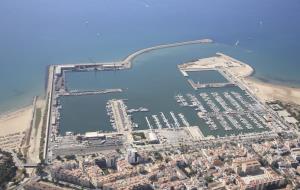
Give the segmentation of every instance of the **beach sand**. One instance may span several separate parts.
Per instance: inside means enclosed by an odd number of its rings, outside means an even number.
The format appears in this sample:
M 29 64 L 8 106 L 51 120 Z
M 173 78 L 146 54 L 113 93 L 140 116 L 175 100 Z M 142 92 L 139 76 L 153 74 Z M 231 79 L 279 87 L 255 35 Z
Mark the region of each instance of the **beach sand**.
M 30 122 L 32 117 L 32 113 L 33 109 L 32 106 L 28 106 L 28 107 L 23 108 L 14 112 L 13 112 L 0 116 L 0 132 L 1 136 L 5 136 L 5 135 L 17 132 L 21 132 L 26 130 L 30 126 Z
M 263 101 L 268 101 L 279 100 L 283 102 L 292 103 L 300 105 L 300 89 L 298 88 L 289 87 L 280 85 L 263 82 L 252 77 L 248 77 L 244 79 L 248 86 L 253 90 L 252 92 Z
M 33 108 L 32 106 L 28 106 L 13 112 L 7 113 L 0 116 L 0 148 L 5 149 L 11 149 L 16 148 L 19 146 L 21 141 L 25 134 L 25 132 L 30 126 L 32 115 Z

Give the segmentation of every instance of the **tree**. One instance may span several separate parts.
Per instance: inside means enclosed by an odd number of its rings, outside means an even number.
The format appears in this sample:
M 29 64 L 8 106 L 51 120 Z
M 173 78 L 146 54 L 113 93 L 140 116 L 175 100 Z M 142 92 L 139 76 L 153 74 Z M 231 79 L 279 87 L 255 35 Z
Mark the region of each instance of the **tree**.
M 76 158 L 76 156 L 74 155 L 67 155 L 64 157 L 68 160 L 75 160 Z
M 211 176 L 205 176 L 205 178 L 204 178 L 207 183 L 209 183 L 213 182 L 213 177 Z
M 44 173 L 43 168 L 43 164 L 41 163 L 39 163 L 36 168 L 36 174 L 40 176 Z
M 2 151 L 0 148 L 0 153 L 2 156 L 0 166 L 0 189 L 5 189 L 5 185 L 9 182 L 13 180 L 16 175 L 16 172 L 17 168 L 14 163 L 11 154 L 8 152 Z

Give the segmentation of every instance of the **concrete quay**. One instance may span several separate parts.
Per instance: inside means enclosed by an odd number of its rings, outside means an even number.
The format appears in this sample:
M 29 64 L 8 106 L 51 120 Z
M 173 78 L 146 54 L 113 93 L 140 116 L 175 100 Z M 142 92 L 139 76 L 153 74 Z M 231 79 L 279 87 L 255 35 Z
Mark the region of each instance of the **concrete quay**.
M 145 53 L 155 50 L 166 48 L 182 46 L 187 45 L 198 44 L 213 43 L 213 40 L 209 39 L 202 39 L 198 40 L 189 41 L 174 43 L 155 46 L 148 48 L 142 49 L 131 54 L 127 56 L 124 60 L 115 62 L 95 63 L 91 63 L 71 64 L 55 65 L 55 74 L 58 76 L 62 76 L 65 71 L 91 71 L 112 70 L 116 70 L 127 69 L 131 68 L 132 64 L 132 61 L 138 56 Z
M 100 90 L 84 91 L 74 90 L 67 92 L 60 93 L 61 96 L 77 96 L 90 95 L 103 94 L 112 93 L 121 92 L 124 90 L 120 89 L 102 89 Z
M 115 124 L 116 128 L 119 133 L 124 133 L 124 131 L 131 131 L 132 129 L 132 123 L 130 118 L 128 114 L 127 113 L 127 108 L 123 101 L 124 100 L 110 100 L 108 104 L 110 105 L 109 107 L 111 110 L 113 118 L 112 122 Z
M 222 87 L 237 86 L 233 83 L 228 82 L 222 83 L 200 83 L 198 82 L 196 83 L 190 79 L 188 79 L 189 84 L 191 85 L 193 89 L 198 90 L 196 89 L 207 88 L 218 88 Z
M 131 62 L 138 56 L 144 53 L 155 50 L 166 48 L 182 46 L 187 45 L 196 44 L 209 43 L 213 43 L 213 40 L 209 39 L 201 39 L 199 40 L 195 40 L 191 41 L 181 42 L 176 43 L 166 44 L 155 46 L 148 48 L 142 49 L 128 56 L 122 61 L 124 65 L 129 65 L 127 66 L 131 67 Z

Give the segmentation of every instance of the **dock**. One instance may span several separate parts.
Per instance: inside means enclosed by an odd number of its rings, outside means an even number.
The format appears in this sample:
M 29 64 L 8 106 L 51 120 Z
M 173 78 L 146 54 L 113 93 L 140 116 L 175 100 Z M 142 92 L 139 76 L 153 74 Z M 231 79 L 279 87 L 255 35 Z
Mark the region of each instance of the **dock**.
M 127 113 L 127 107 L 124 103 L 123 100 L 109 100 L 107 108 L 108 108 L 108 112 L 111 117 L 111 122 L 114 127 L 115 125 L 115 127 L 119 133 L 123 133 L 125 131 L 131 131 L 132 129 L 132 122 L 130 117 Z
M 171 129 L 172 128 L 168 120 L 162 111 L 161 113 L 160 111 L 160 114 L 167 128 Z
M 198 83 L 200 82 L 195 83 L 193 80 L 189 79 L 188 80 L 189 84 L 193 87 L 192 88 L 196 90 L 204 88 L 214 88 L 227 87 L 236 86 L 235 84 L 230 82 L 218 83 Z
M 174 124 L 175 128 L 179 128 L 180 126 L 180 122 L 179 124 L 178 120 L 175 115 L 174 112 L 171 111 L 170 114 L 174 121 Z
M 145 119 L 150 130 L 153 130 L 153 126 L 151 125 L 149 120 L 147 116 L 146 115 Z
M 96 90 L 86 91 L 72 90 L 68 92 L 65 92 L 59 94 L 62 96 L 79 96 L 90 95 L 103 94 L 112 93 L 121 92 L 124 90 L 120 89 L 102 89 L 100 90 Z

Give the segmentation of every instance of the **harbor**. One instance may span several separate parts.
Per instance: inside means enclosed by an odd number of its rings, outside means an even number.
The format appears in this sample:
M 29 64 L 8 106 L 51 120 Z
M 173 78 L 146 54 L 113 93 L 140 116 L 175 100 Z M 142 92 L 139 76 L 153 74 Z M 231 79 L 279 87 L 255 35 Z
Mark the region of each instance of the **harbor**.
M 187 142 L 202 141 L 227 138 L 245 138 L 247 134 L 254 136 L 282 130 L 283 126 L 252 93 L 235 74 L 226 69 L 241 64 L 236 61 L 231 61 L 227 56 L 223 67 L 220 62 L 203 66 L 195 62 L 182 64 L 176 56 L 164 60 L 164 64 L 160 64 L 160 57 L 155 55 L 151 48 L 139 51 L 146 52 L 141 61 L 136 53 L 123 62 L 65 65 L 52 66 L 49 77 L 51 86 L 48 90 L 49 100 L 49 117 L 46 133 L 47 139 L 44 152 L 44 156 L 50 163 L 55 155 L 62 154 L 67 147 L 69 153 L 82 154 L 88 154 L 97 151 L 105 151 L 111 148 L 120 148 L 124 146 L 147 147 L 157 144 L 171 146 Z M 133 61 L 137 66 L 131 67 Z M 133 134 L 144 134 L 138 137 Z M 145 64 L 145 59 L 150 64 Z
M 141 97 L 137 98 L 136 93 L 140 93 L 138 86 L 134 86 L 119 85 L 123 88 L 109 89 L 106 90 L 111 91 L 105 95 L 105 99 L 106 103 L 114 99 L 120 99 L 125 100 L 124 106 L 127 108 L 121 112 L 115 112 L 115 116 L 109 115 L 109 119 L 105 119 L 107 125 L 118 131 L 119 128 L 126 130 L 142 130 L 147 129 L 151 130 L 160 129 L 166 129 L 175 130 L 182 127 L 197 126 L 201 129 L 203 134 L 208 135 L 215 134 L 215 136 L 219 136 L 235 134 L 241 134 L 254 131 L 263 131 L 268 130 L 267 123 L 262 121 L 264 113 L 259 107 L 254 99 L 249 102 L 251 98 L 247 92 L 234 85 L 225 86 L 214 88 L 208 87 L 197 89 L 192 89 L 181 81 L 182 85 L 184 88 L 182 92 L 175 93 L 172 98 L 168 95 L 171 98 L 164 97 L 165 107 L 158 108 L 154 100 L 148 103 L 147 101 L 133 101 L 133 99 L 141 99 Z M 117 127 L 114 117 L 123 117 L 128 119 L 127 124 L 121 124 Z M 70 92 L 78 93 L 81 89 L 74 89 L 67 86 Z M 104 94 L 100 93 L 93 96 L 100 99 Z M 233 84 L 227 80 L 224 76 L 221 80 L 225 79 L 224 84 Z M 127 117 L 119 115 L 125 111 Z M 250 114 L 257 112 L 255 116 Z M 148 98 L 151 96 L 146 96 L 143 98 Z M 126 89 L 125 94 L 122 90 Z M 94 92 L 92 90 L 85 92 Z M 202 79 L 197 76 L 198 80 Z M 98 71 L 101 72 L 108 72 L 106 71 Z M 133 74 L 129 72 L 128 75 Z M 219 75 L 223 76 L 224 73 Z M 121 70 L 119 72 L 125 72 Z
M 83 134 L 90 131 L 98 131 L 102 135 L 116 135 L 117 139 L 125 143 L 133 143 L 131 134 L 136 132 L 143 131 L 151 133 L 151 142 L 159 143 L 167 141 L 174 142 L 175 137 L 169 137 L 165 139 L 160 139 L 160 134 L 177 134 L 185 138 L 189 133 L 192 138 L 199 140 L 235 136 L 242 136 L 246 134 L 255 134 L 270 131 L 270 127 L 277 128 L 282 126 L 275 121 L 267 121 L 268 113 L 264 107 L 232 74 L 222 67 L 212 68 L 194 68 L 190 69 L 188 65 L 183 64 L 178 66 L 175 58 L 169 60 L 165 58 L 165 64 L 159 64 L 158 58 L 150 52 L 145 54 L 143 60 L 148 57 L 150 63 L 131 68 L 131 63 L 126 61 L 113 63 L 68 65 L 55 66 L 53 70 L 53 94 L 51 114 L 52 118 L 49 133 L 50 144 L 57 143 L 57 138 L 67 134 L 72 136 Z M 139 63 L 140 61 L 138 57 L 133 56 L 131 61 Z M 164 71 L 170 71 L 167 75 Z

